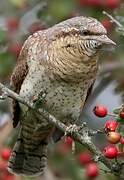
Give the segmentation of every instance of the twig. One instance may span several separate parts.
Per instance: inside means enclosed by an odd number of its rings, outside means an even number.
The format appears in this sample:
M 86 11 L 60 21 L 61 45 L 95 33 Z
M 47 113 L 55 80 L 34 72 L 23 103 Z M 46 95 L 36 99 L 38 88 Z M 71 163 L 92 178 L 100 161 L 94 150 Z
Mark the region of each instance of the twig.
M 2 91 L 3 92 L 7 94 L 7 96 L 18 101 L 19 102 L 34 110 L 35 110 L 36 114 L 37 113 L 46 119 L 48 122 L 57 127 L 65 133 L 66 131 L 66 134 L 71 136 L 74 140 L 79 142 L 81 144 L 85 146 L 91 152 L 97 157 L 98 161 L 101 161 L 114 175 L 118 176 L 120 171 L 120 169 L 112 162 L 106 159 L 102 153 L 94 144 L 91 139 L 91 136 L 89 134 L 90 129 L 86 126 L 84 126 L 82 127 L 82 131 L 71 131 L 71 133 L 67 130 L 69 129 L 68 127 L 53 116 L 43 109 L 38 109 L 36 106 L 29 102 L 24 100 L 21 96 L 16 93 L 6 87 L 2 84 L 0 82 L 0 88 Z M 78 125 L 77 128 L 79 129 Z M 118 172 L 117 170 L 118 168 Z
M 103 11 L 103 15 L 104 14 L 110 18 L 111 20 L 111 22 L 115 23 L 119 28 L 123 28 L 123 25 L 115 19 L 115 18 L 105 11 Z

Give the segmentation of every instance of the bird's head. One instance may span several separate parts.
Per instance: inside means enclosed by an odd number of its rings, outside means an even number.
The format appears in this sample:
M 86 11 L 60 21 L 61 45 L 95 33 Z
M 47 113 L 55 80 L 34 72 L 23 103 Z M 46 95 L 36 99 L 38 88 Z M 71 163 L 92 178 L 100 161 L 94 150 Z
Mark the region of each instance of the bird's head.
M 94 18 L 80 17 L 78 19 L 78 16 L 75 20 L 75 22 L 74 27 L 78 29 L 77 31 L 78 31 L 80 41 L 84 42 L 84 44 L 92 50 L 97 50 L 101 49 L 103 45 L 116 45 L 115 41 L 114 43 L 110 38 L 108 38 L 106 29 L 104 27 L 101 23 Z
M 61 46 L 67 48 L 73 51 L 73 47 L 76 51 L 76 48 L 80 50 L 79 51 L 82 55 L 85 54 L 91 57 L 94 53 L 99 52 L 100 49 L 105 45 L 116 45 L 112 40 L 108 38 L 106 29 L 104 27 L 99 21 L 94 18 L 81 16 L 79 17 L 75 17 L 62 22 L 56 25 L 55 24 L 56 33 L 55 38 L 56 36 L 59 40 L 60 47 Z M 51 32 L 52 34 L 52 31 Z
M 49 46 L 49 52 L 48 56 L 54 57 L 55 58 L 51 58 L 51 64 L 55 64 L 52 66 L 57 68 L 55 68 L 56 74 L 61 74 L 66 80 L 71 78 L 74 80 L 81 79 L 81 80 L 86 76 L 87 78 L 87 74 L 91 72 L 92 74 L 96 72 L 97 68 L 97 61 L 100 53 L 99 53 L 103 46 L 106 45 L 115 45 L 115 44 L 112 40 L 108 38 L 106 29 L 103 26 L 100 22 L 93 18 L 85 17 L 80 16 L 82 17 L 75 17 L 62 22 L 56 25 L 49 29 L 48 30 Z M 59 70 L 61 66 L 61 73 Z

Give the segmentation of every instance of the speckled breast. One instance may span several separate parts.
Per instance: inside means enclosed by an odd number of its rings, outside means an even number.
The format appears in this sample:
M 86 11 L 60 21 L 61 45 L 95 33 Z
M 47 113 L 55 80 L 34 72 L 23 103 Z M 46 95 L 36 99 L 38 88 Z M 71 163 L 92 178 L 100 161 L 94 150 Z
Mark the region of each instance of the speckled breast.
M 33 97 L 38 95 L 39 93 L 44 92 L 46 93 L 46 97 L 45 99 L 46 101 L 44 105 L 44 108 L 57 118 L 62 121 L 67 121 L 65 120 L 70 119 L 70 121 L 76 121 L 78 118 L 80 114 L 80 109 L 85 100 L 87 93 L 88 87 L 89 89 L 90 84 L 92 84 L 92 79 L 88 80 L 88 79 L 79 83 L 73 83 L 61 81 L 62 82 L 55 80 L 51 80 L 45 73 L 43 67 L 35 65 L 31 67 L 29 72 L 27 76 L 24 81 L 20 91 L 20 95 L 26 99 L 31 101 Z

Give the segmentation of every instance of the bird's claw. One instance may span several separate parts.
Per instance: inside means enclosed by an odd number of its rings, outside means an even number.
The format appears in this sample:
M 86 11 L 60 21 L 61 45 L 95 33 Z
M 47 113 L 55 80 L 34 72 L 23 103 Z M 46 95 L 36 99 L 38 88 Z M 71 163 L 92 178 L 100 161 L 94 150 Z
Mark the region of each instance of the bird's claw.
M 86 122 L 85 122 L 80 126 L 78 126 L 75 124 L 72 125 L 72 124 L 67 127 L 65 133 L 65 135 L 69 135 L 68 134 L 72 135 L 74 133 L 80 133 L 85 126 L 86 128 Z
M 65 136 L 69 134 L 71 134 L 71 136 L 73 132 L 78 132 L 78 126 L 75 124 L 71 125 L 73 124 L 69 125 L 66 129 L 65 134 Z
M 84 122 L 79 126 L 78 127 L 78 132 L 80 132 L 85 126 L 86 128 L 86 122 Z
M 0 100 L 5 100 L 8 96 L 6 92 L 3 92 L 1 96 L 0 95 Z

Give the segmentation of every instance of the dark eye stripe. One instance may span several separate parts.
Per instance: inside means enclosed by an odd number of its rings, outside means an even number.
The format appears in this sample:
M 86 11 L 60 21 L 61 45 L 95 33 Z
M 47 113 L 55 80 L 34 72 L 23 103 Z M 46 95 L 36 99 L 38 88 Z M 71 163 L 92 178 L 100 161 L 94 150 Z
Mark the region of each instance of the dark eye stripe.
M 88 30 L 81 30 L 80 33 L 80 35 L 86 36 L 91 35 L 99 36 L 100 35 L 105 35 L 107 33 L 103 33 L 102 31 L 102 33 L 90 31 Z

